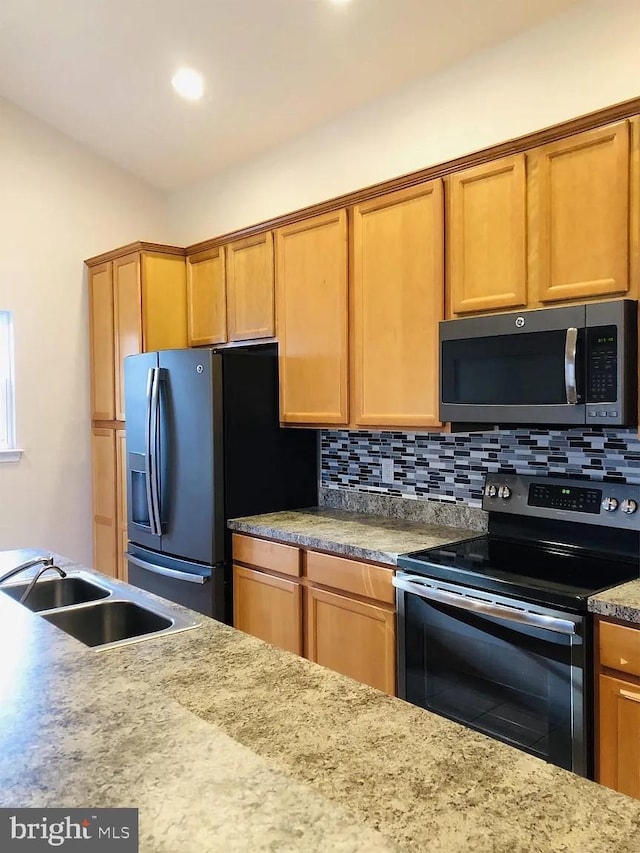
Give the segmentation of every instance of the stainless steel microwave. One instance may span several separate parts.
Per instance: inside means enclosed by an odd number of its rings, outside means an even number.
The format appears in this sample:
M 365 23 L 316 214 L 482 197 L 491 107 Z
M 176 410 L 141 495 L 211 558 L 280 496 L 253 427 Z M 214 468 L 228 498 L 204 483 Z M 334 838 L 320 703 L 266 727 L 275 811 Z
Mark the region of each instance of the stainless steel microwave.
M 556 308 L 549 308 L 440 322 L 440 419 L 447 422 L 504 424 L 629 426 L 637 424 L 637 324 L 638 302 L 631 300 L 617 300 Z

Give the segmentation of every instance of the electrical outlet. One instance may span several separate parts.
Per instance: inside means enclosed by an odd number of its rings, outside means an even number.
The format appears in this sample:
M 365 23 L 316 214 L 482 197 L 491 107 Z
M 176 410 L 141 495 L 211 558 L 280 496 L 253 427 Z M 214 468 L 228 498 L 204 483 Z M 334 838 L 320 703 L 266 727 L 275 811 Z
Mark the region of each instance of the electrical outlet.
M 381 458 L 381 478 L 382 482 L 387 483 L 394 483 L 394 466 L 393 459 L 389 457 Z

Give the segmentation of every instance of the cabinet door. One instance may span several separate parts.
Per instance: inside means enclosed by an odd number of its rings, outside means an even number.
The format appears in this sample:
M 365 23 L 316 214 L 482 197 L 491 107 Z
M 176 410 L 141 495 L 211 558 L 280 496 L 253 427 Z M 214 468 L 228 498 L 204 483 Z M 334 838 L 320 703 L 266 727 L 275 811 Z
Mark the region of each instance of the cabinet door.
M 599 675 L 599 769 L 598 782 L 633 797 L 640 798 L 640 686 L 607 676 Z
M 190 256 L 187 260 L 188 335 L 189 346 L 195 346 L 227 342 L 226 312 L 225 253 L 224 246 Z
M 302 655 L 302 625 L 301 588 L 299 583 L 277 577 L 258 571 L 235 565 L 233 567 L 234 626 L 238 629 L 298 655 Z
M 183 348 L 187 347 L 187 315 L 186 266 L 185 257 L 178 255 L 143 253 L 142 258 L 142 296 L 143 342 L 144 351 L 149 352 L 166 349 Z
M 391 610 L 334 593 L 307 586 L 307 657 L 314 662 L 395 696 L 395 615 Z
M 438 410 L 438 322 L 443 319 L 444 284 L 443 275 L 444 234 L 442 181 L 436 180 L 408 190 L 399 191 L 356 206 L 353 215 L 353 354 L 355 389 L 354 423 L 364 426 L 421 427 L 439 425 Z
M 450 175 L 447 182 L 449 239 L 447 248 L 450 315 L 519 307 L 527 305 L 526 198 L 526 183 L 525 154 L 520 154 Z
M 280 417 L 283 423 L 317 424 L 348 424 L 348 271 L 347 216 L 345 209 L 333 213 L 316 217 L 279 229 L 276 233 L 276 281 L 278 308 L 277 331 L 279 339 Z
M 113 420 L 115 416 L 115 365 L 114 342 L 114 310 L 112 264 L 108 262 L 89 269 L 89 291 L 91 370 L 91 412 L 93 420 Z
M 273 236 L 271 232 L 231 243 L 226 248 L 227 278 L 227 312 L 228 340 L 233 341 L 273 337 L 275 333 L 274 316 L 274 267 Z
M 117 523 L 116 490 L 116 444 L 115 431 L 108 429 L 92 429 L 93 505 L 94 568 L 110 576 L 117 576 L 117 540 L 118 536 Z
M 115 324 L 115 361 L 116 419 L 125 420 L 124 401 L 124 370 L 123 361 L 125 357 L 143 352 L 141 286 L 139 253 L 133 253 L 113 261 L 114 304 Z
M 127 506 L 127 477 L 126 454 L 126 435 L 125 430 L 120 429 L 115 432 L 116 440 L 116 501 L 117 505 L 116 512 L 118 534 L 117 538 L 117 577 L 126 582 L 128 565 L 124 555 L 127 549 L 128 537 Z
M 530 155 L 531 204 L 530 209 L 530 281 L 540 303 L 627 293 L 629 286 L 629 192 L 630 188 L 629 123 L 623 122 L 570 137 L 535 150 Z

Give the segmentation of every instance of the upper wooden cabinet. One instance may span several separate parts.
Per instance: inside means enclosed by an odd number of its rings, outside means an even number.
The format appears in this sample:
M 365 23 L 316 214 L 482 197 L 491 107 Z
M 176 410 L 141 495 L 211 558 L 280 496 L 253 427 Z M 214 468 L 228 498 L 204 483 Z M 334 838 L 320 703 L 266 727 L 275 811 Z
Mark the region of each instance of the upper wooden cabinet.
M 273 337 L 275 333 L 274 300 L 274 263 L 273 236 L 270 231 L 253 237 L 237 241 L 228 245 L 226 250 L 227 282 L 227 318 L 228 340 L 235 341 Z
M 162 251 L 164 247 L 153 244 L 135 244 L 120 254 L 110 253 L 109 260 L 103 260 L 103 256 L 88 260 L 89 272 L 92 391 L 92 419 L 98 421 L 124 420 L 124 357 L 144 351 L 185 347 L 187 343 L 187 318 L 185 260 L 178 250 Z
M 143 352 L 142 323 L 142 290 L 139 253 L 133 253 L 113 262 L 114 308 L 115 350 L 115 362 L 117 366 L 115 391 L 116 413 L 116 420 L 125 420 L 124 403 L 124 357 Z
M 227 341 L 225 247 L 218 247 L 187 257 L 188 313 L 188 341 L 190 346 L 196 346 L 223 343 Z
M 530 280 L 535 298 L 542 303 L 627 294 L 629 287 L 630 192 L 630 122 L 623 121 L 618 123 L 576 135 L 533 150 L 530 155 Z
M 452 174 L 447 180 L 448 222 L 447 254 L 449 315 L 453 316 L 473 312 L 484 312 L 502 309 L 517 308 L 528 304 L 527 273 L 526 159 L 523 153 Z
M 277 330 L 279 341 L 280 375 L 280 416 L 283 423 L 347 425 L 348 421 L 348 266 L 347 215 L 344 209 L 284 227 L 276 231 Z
M 89 269 L 90 345 L 92 382 L 91 387 L 91 406 L 92 418 L 98 420 L 113 420 L 115 416 L 115 386 L 114 321 L 114 298 L 111 262 L 105 262 Z
M 438 416 L 438 322 L 443 319 L 444 287 L 444 217 L 442 180 L 437 180 L 377 198 L 353 207 L 353 307 L 354 421 L 357 426 L 423 427 L 441 425 Z
M 254 340 L 273 337 L 275 332 L 274 305 L 274 265 L 273 236 L 270 231 L 190 255 L 187 259 L 189 319 L 189 345 L 194 346 L 219 344 L 231 341 Z

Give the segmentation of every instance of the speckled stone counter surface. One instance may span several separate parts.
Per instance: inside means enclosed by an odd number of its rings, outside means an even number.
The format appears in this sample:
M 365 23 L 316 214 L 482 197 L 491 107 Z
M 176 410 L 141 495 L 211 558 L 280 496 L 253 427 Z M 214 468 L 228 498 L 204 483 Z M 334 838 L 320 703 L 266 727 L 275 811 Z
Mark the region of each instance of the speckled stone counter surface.
M 426 851 L 514 853 L 553 851 L 589 853 L 636 853 L 640 834 L 640 803 L 571 774 L 208 619 L 194 630 L 102 652 L 90 650 L 0 593 L 0 638 L 5 651 L 0 659 L 0 806 L 139 807 L 142 853 L 202 853 L 208 851 Z M 16 555 L 0 560 L 0 571 L 17 560 Z
M 347 557 L 395 565 L 400 554 L 443 545 L 478 535 L 483 531 L 452 527 L 322 507 L 291 511 L 285 511 L 230 520 L 227 525 L 234 531 L 274 539 L 308 548 L 330 551 Z
M 588 610 L 602 616 L 616 618 L 640 625 L 640 580 L 634 580 L 588 598 Z

